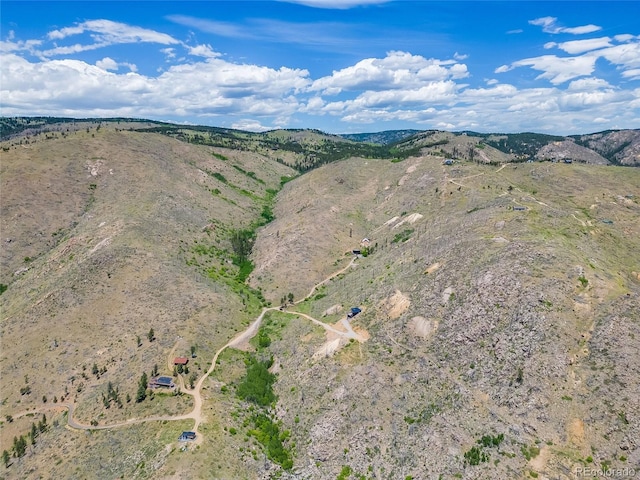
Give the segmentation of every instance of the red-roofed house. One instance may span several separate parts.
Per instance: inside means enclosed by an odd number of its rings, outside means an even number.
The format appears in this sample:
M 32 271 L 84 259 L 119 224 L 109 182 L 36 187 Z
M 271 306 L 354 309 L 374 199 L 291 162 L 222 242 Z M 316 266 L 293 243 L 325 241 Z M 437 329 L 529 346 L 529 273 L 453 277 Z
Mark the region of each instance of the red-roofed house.
M 189 360 L 185 357 L 176 357 L 174 360 L 174 365 L 187 365 Z

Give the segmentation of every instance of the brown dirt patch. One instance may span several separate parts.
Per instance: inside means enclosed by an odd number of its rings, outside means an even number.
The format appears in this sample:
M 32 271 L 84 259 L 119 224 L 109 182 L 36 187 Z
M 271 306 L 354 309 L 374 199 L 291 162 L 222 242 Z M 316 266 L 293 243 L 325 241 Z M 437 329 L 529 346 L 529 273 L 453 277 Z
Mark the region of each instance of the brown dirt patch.
M 540 472 L 545 470 L 548 461 L 551 453 L 548 446 L 544 445 L 540 450 L 539 455 L 534 458 L 530 459 L 530 465 L 535 471 Z
M 439 325 L 439 321 L 434 319 L 427 319 L 421 316 L 416 316 L 411 319 L 408 324 L 409 330 L 415 335 L 424 339 L 429 337 L 434 334 L 437 330 Z
M 409 307 L 411 302 L 409 298 L 403 294 L 400 290 L 396 290 L 394 294 L 386 299 L 381 303 L 381 308 L 386 311 L 386 313 L 390 318 L 395 319 L 399 318 Z
M 583 447 L 585 442 L 585 431 L 584 422 L 578 418 L 573 418 L 570 422 L 567 428 L 568 441 L 573 444 L 579 447 Z
M 430 274 L 434 272 L 440 268 L 441 264 L 439 263 L 435 263 L 431 265 L 425 270 L 425 274 Z

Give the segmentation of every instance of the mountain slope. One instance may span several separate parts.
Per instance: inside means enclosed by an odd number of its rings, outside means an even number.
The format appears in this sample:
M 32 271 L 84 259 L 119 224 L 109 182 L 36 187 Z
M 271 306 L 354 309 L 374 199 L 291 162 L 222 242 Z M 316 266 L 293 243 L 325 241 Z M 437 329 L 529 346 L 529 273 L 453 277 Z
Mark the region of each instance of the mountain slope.
M 52 478 L 107 478 L 155 475 L 154 462 L 166 463 L 165 444 L 175 441 L 190 422 L 174 422 L 165 427 L 159 422 L 106 431 L 90 437 L 63 429 L 67 413 L 55 405 L 75 404 L 74 420 L 84 424 L 107 425 L 141 416 L 181 414 L 191 408 L 190 397 L 158 395 L 136 403 L 137 385 L 144 371 L 172 375 L 167 356 L 187 354 L 194 345 L 198 356 L 189 365 L 194 373 L 203 374 L 214 352 L 255 316 L 263 304 L 258 293 L 246 290 L 237 279 L 229 237 L 233 230 L 250 228 L 258 219 L 283 178 L 295 174 L 291 169 L 267 157 L 184 143 L 158 134 L 117 131 L 117 126 L 92 124 L 67 135 L 39 136 L 3 155 L 3 218 L 2 283 L 8 286 L 0 298 L 2 313 L 2 357 L 3 413 L 16 419 L 2 426 L 2 445 L 10 449 L 13 436 L 27 435 L 32 420 L 25 412 L 44 408 L 50 423 L 59 425 L 39 437 L 27 456 L 15 460 L 8 473 L 15 478 L 26 478 L 28 470 L 44 471 Z M 248 475 L 242 461 L 221 448 L 228 460 L 220 464 L 225 475 L 235 477 Z M 130 454 L 114 446 L 121 454 L 105 463 L 110 444 L 135 445 Z M 111 384 L 119 393 L 119 402 L 104 400 Z M 56 465 L 45 465 L 51 456 L 57 459 Z
M 415 154 L 417 149 L 439 156 L 462 160 L 496 164 L 511 162 L 538 161 L 569 161 L 581 163 L 610 164 L 625 166 L 640 166 L 640 131 L 636 130 L 611 131 L 585 135 L 567 137 L 546 135 L 534 133 L 502 134 L 484 134 L 473 132 L 454 133 L 431 130 L 419 133 L 394 145 L 395 150 L 409 151 Z
M 300 467 L 309 478 L 334 478 L 346 464 L 354 473 L 389 478 L 448 476 L 506 478 L 525 476 L 530 471 L 553 479 L 593 461 L 597 468 L 635 466 L 639 460 L 640 406 L 633 393 L 638 387 L 640 360 L 634 351 L 640 328 L 640 265 L 638 261 L 638 174 L 632 170 L 552 164 L 500 168 L 465 165 L 444 168 L 436 157 L 424 156 L 397 164 L 354 159 L 320 168 L 289 185 L 276 209 L 277 220 L 267 226 L 256 244 L 256 263 L 272 274 L 259 284 L 270 298 L 292 289 L 299 297 L 367 236 L 376 249 L 351 270 L 322 289 L 318 299 L 297 308 L 319 318 L 333 306 L 359 306 L 365 311 L 352 322 L 371 336 L 365 344 L 346 344 L 331 357 L 312 360 L 323 347 L 324 334 L 299 328 L 271 346 L 280 368 L 279 383 L 284 423 L 299 422 L 295 435 L 299 447 Z M 502 446 L 482 448 L 492 461 L 473 466 L 463 457 L 485 436 L 505 436 Z M 309 195 L 321 200 L 300 205 L 283 200 Z M 339 321 L 341 314 L 329 315 L 325 321 Z M 601 395 L 615 385 L 616 395 Z M 286 265 L 296 265 L 294 277 Z
M 387 145 L 401 142 L 405 139 L 419 133 L 419 130 L 406 129 L 408 130 L 395 130 L 372 133 L 342 134 L 341 137 L 354 141 L 370 143 L 382 145 Z
M 503 164 L 516 158 L 477 136 L 425 131 L 389 150 L 387 160 L 355 155 L 300 174 L 288 166 L 333 149 L 333 137 L 310 131 L 277 131 L 264 134 L 130 122 L 78 122 L 48 125 L 3 143 L 2 182 L 1 322 L 2 450 L 19 451 L 14 439 L 27 439 L 24 452 L 8 459 L 7 478 L 333 478 L 350 475 L 354 478 L 574 478 L 584 466 L 626 468 L 640 464 L 639 339 L 640 335 L 640 194 L 639 170 L 614 166 L 542 162 Z M 137 403 L 143 372 L 150 377 L 156 370 L 181 386 L 173 392 L 142 389 L 146 397 Z M 179 442 L 180 432 L 198 427 L 196 442 Z M 189 372 L 179 373 L 173 358 L 187 356 Z M 460 156 L 451 166 L 442 161 L 455 150 Z M 362 311 L 350 320 L 346 315 L 352 306 Z M 354 141 L 336 146 L 343 156 Z M 241 253 L 237 241 L 252 245 Z
M 579 145 L 585 146 L 607 158 L 611 163 L 628 166 L 640 166 L 640 131 L 636 130 L 623 130 L 621 131 L 608 131 L 589 135 L 575 136 L 573 137 Z

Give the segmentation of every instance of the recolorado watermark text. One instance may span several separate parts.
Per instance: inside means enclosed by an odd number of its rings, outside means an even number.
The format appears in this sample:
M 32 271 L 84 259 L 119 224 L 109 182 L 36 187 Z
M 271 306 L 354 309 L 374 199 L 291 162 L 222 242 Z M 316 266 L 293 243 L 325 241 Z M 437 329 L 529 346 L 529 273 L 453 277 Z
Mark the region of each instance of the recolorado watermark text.
M 606 469 L 586 466 L 584 467 L 577 467 L 574 472 L 577 477 L 607 478 L 634 478 L 640 471 L 632 467 L 616 468 L 608 468 Z

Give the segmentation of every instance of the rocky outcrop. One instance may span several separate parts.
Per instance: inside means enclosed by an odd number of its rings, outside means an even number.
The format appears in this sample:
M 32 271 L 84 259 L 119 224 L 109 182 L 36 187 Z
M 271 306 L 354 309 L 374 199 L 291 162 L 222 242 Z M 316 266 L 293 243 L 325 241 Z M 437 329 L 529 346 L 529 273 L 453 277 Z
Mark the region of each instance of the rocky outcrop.
M 604 165 L 610 163 L 607 159 L 590 149 L 576 144 L 573 140 L 564 140 L 566 141 L 554 142 L 546 145 L 540 149 L 536 155 L 536 159 L 543 161 L 562 161 L 569 160 L 584 163 Z

